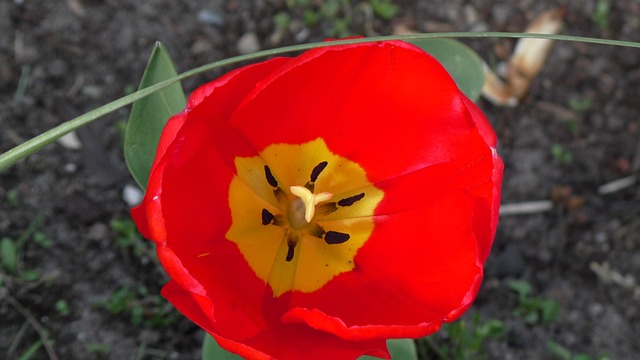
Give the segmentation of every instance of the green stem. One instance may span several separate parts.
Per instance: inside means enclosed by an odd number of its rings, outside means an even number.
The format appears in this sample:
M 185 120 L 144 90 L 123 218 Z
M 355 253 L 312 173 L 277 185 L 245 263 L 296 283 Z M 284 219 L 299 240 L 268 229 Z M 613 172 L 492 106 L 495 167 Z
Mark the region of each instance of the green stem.
M 44 215 L 41 213 L 39 213 L 34 220 L 30 223 L 28 227 L 15 242 L 17 250 L 18 249 L 20 249 L 26 242 L 35 232 L 40 225 L 43 219 L 44 219 Z
M 640 48 L 640 43 L 627 41 L 592 38 L 576 36 L 526 33 L 496 32 L 481 32 L 477 33 L 461 32 L 449 32 L 447 33 L 438 33 L 385 36 L 311 43 L 278 48 L 230 58 L 201 66 L 185 72 L 177 76 L 118 99 L 59 125 L 11 149 L 0 155 L 0 170 L 10 167 L 18 161 L 32 154 L 66 134 L 116 110 L 136 101 L 176 82 L 203 72 L 245 61 L 315 48 L 380 41 L 397 40 L 412 40 L 434 38 L 530 38 L 578 42 L 594 44 Z

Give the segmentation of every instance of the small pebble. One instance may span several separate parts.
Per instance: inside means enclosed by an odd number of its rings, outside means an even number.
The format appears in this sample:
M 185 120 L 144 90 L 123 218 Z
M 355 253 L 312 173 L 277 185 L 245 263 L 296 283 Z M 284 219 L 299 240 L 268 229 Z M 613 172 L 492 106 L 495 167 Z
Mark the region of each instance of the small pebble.
M 225 22 L 224 16 L 218 12 L 211 10 L 207 9 L 203 9 L 198 12 L 197 17 L 198 20 L 203 23 L 216 26 L 224 26 Z
M 204 54 L 212 50 L 212 46 L 208 39 L 202 38 L 201 39 L 197 39 L 193 44 L 191 48 L 191 51 L 195 54 L 199 55 L 200 54 Z
M 75 150 L 81 149 L 82 148 L 82 144 L 77 135 L 75 131 L 73 131 L 63 136 L 57 140 L 59 144 L 68 149 Z
M 258 36 L 253 32 L 247 32 L 238 39 L 237 45 L 237 49 L 240 54 L 247 54 L 256 52 L 260 50 L 260 46 Z
M 97 99 L 101 98 L 103 92 L 101 87 L 96 85 L 86 85 L 81 89 L 81 93 L 86 96 L 93 99 Z
M 302 42 L 307 40 L 311 34 L 310 30 L 306 27 L 302 29 L 295 35 L 295 40 L 298 42 Z
M 64 167 L 64 171 L 67 173 L 72 174 L 76 172 L 78 167 L 77 164 L 73 163 L 66 163 Z
M 467 25 L 474 25 L 478 22 L 479 18 L 478 14 L 474 7 L 470 5 L 467 5 L 463 7 L 465 17 L 465 21 Z
M 122 193 L 123 199 L 127 205 L 131 207 L 139 205 L 142 200 L 144 195 L 142 191 L 136 186 L 128 184 L 124 188 Z

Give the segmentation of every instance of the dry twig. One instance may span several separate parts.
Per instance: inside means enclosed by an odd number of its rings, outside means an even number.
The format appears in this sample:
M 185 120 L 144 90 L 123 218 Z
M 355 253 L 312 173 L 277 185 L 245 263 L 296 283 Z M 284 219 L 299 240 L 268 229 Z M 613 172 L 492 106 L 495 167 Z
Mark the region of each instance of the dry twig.
M 47 336 L 46 332 L 44 328 L 33 315 L 14 298 L 10 295 L 7 295 L 6 298 L 9 303 L 19 312 L 23 315 L 38 334 L 48 356 L 50 360 L 58 360 L 57 354 L 55 352 Z

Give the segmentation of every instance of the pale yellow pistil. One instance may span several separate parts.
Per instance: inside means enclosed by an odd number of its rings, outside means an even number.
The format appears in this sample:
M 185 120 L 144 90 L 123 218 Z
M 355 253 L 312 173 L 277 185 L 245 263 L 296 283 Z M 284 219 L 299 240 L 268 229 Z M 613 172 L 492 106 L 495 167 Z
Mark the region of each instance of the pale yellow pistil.
M 312 193 L 310 190 L 303 186 L 291 186 L 290 190 L 292 194 L 298 197 L 290 204 L 289 213 L 290 223 L 296 228 L 300 228 L 310 223 L 314 216 L 315 212 L 315 208 L 319 203 L 330 200 L 333 196 L 333 194 L 327 192 L 323 192 L 316 194 Z

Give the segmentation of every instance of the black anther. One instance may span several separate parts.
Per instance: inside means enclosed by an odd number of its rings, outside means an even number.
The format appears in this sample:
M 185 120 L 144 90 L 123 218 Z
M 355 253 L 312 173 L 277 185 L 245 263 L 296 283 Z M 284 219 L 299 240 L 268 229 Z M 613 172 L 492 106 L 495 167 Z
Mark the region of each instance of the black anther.
M 267 181 L 271 186 L 275 188 L 278 187 L 278 183 L 274 176 L 273 175 L 268 165 L 265 165 L 264 168 L 265 174 Z
M 325 234 L 324 239 L 327 244 L 340 244 L 345 242 L 350 238 L 349 234 L 332 231 L 329 231 Z
M 342 207 L 350 206 L 356 202 L 362 199 L 365 195 L 365 193 L 362 193 L 355 195 L 338 201 L 337 204 Z
M 293 259 L 294 255 L 295 248 L 296 244 L 289 243 L 288 246 L 288 250 L 285 261 L 289 262 Z
M 275 216 L 266 209 L 263 209 L 262 212 L 262 225 L 267 225 L 272 223 L 273 221 L 274 223 Z
M 328 161 L 324 161 L 315 166 L 311 173 L 310 180 L 312 183 L 316 181 L 320 174 L 326 167 L 328 165 Z

